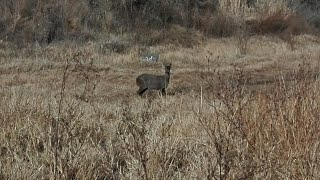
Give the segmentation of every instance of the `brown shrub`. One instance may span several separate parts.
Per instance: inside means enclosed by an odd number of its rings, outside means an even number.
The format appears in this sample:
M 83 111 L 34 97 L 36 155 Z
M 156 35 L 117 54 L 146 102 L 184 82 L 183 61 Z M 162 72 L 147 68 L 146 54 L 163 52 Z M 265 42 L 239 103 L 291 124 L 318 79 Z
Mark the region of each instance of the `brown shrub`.
M 205 15 L 201 16 L 198 22 L 197 27 L 199 29 L 205 34 L 210 35 L 217 37 L 227 37 L 235 34 L 238 24 L 234 18 L 223 13 L 224 12 L 219 12 L 212 14 L 212 13 L 208 11 Z
M 279 33 L 283 31 L 287 28 L 287 25 L 284 20 L 284 16 L 283 14 L 278 12 L 260 21 L 256 20 L 252 20 L 247 22 L 247 23 L 251 28 L 253 32 L 260 34 L 266 34 L 273 33 L 271 34 Z
M 260 21 L 256 20 L 253 20 L 247 21 L 247 25 L 252 29 L 250 30 L 254 33 L 261 34 L 275 34 L 286 33 L 294 35 L 298 35 L 304 33 L 309 33 L 313 32 L 312 28 L 307 22 L 301 15 L 295 13 L 291 14 L 286 14 L 282 12 L 278 12 L 268 16 Z
M 301 15 L 297 14 L 291 14 L 286 16 L 285 15 L 284 19 L 288 27 L 286 30 L 286 32 L 294 35 L 297 35 L 305 33 L 312 33 L 313 31 L 312 27 L 309 24 Z

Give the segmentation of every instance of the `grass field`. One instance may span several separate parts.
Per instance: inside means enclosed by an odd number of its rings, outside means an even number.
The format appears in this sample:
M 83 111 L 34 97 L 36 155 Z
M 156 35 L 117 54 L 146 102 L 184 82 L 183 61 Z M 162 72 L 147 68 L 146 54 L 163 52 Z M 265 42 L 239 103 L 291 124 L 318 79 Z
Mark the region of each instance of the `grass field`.
M 152 46 L 152 50 L 160 53 L 162 63 L 172 62 L 172 75 L 166 97 L 159 96 L 157 92 L 149 92 L 143 97 L 138 97 L 135 79 L 141 73 L 163 74 L 164 69 L 160 63 L 150 64 L 141 62 L 139 58 L 140 47 L 133 47 L 122 53 L 101 53 L 99 41 L 79 44 L 69 42 L 53 43 L 46 47 L 34 46 L 17 51 L 6 47 L 5 43 L 0 44 L 0 117 L 1 121 L 0 142 L 0 179 L 103 179 L 317 179 L 320 175 L 320 87 L 318 78 L 320 65 L 320 40 L 318 36 L 302 35 L 294 37 L 294 48 L 277 37 L 255 35 L 246 40 L 246 46 L 236 37 L 203 40 L 191 48 L 171 45 Z

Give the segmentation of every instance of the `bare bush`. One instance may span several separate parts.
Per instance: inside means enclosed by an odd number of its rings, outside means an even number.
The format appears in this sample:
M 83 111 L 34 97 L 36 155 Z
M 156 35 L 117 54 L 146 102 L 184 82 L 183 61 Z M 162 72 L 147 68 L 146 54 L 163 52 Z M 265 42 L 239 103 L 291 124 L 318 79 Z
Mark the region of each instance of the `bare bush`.
M 291 154 L 285 157 L 283 156 L 289 149 L 298 152 L 306 152 L 313 155 L 314 151 L 309 147 L 305 146 L 296 146 L 295 142 L 302 142 L 300 138 L 306 139 L 305 143 L 311 143 L 315 146 L 316 141 L 313 137 L 315 134 L 314 128 L 310 128 L 310 123 L 318 127 L 319 125 L 317 117 L 313 116 L 314 110 L 313 106 L 308 105 L 313 97 L 319 95 L 313 89 L 315 85 L 307 64 L 302 64 L 293 77 L 294 82 L 289 84 L 275 80 L 273 87 L 273 91 L 268 93 L 260 92 L 256 93 L 249 90 L 246 85 L 249 81 L 246 82 L 246 77 L 240 69 L 236 71 L 231 81 L 218 74 L 217 83 L 213 83 L 211 79 L 204 79 L 208 84 L 208 94 L 204 97 L 209 103 L 214 102 L 220 102 L 221 106 L 213 105 L 215 113 L 211 116 L 203 115 L 200 111 L 198 120 L 206 131 L 211 140 L 209 148 L 216 154 L 216 162 L 210 162 L 212 167 L 218 167 L 209 171 L 211 177 L 220 179 L 235 177 L 238 179 L 257 177 L 269 179 L 296 176 L 295 169 L 303 162 L 307 155 L 302 158 L 297 158 L 296 154 Z M 303 176 L 311 178 L 315 176 L 314 161 L 311 160 L 313 165 L 309 166 L 306 171 L 302 172 Z M 310 114 L 312 118 L 306 119 Z M 299 161 L 298 165 L 293 161 Z M 302 107 L 307 108 L 302 111 Z M 282 168 L 285 163 L 286 168 Z

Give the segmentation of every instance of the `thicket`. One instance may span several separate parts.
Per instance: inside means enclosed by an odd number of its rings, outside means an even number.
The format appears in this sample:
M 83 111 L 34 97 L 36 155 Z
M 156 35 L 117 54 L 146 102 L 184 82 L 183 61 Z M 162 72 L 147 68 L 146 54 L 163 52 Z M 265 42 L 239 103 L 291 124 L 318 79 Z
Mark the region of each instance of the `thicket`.
M 174 25 L 182 26 L 188 33 L 191 30 L 198 30 L 204 34 L 219 37 L 224 37 L 233 35 L 243 28 L 243 26 L 248 24 L 253 26 L 252 30 L 256 33 L 279 31 L 285 31 L 292 23 L 292 14 L 299 18 L 298 27 L 302 23 L 310 22 L 315 27 L 320 27 L 320 18 L 315 15 L 320 10 L 318 2 L 310 0 L 303 0 L 295 1 L 291 0 L 271 1 L 266 2 L 261 0 L 126 0 L 122 1 L 114 0 L 61 0 L 57 1 L 53 0 L 44 1 L 28 0 L 5 0 L 0 3 L 0 39 L 9 42 L 14 42 L 21 44 L 37 42 L 46 44 L 55 41 L 70 39 L 72 40 L 83 41 L 98 39 L 99 35 L 114 33 L 121 34 L 128 32 L 138 34 L 134 37 L 139 42 L 140 36 L 153 32 L 158 32 L 165 33 L 161 30 L 168 30 Z M 163 35 L 152 42 L 157 44 L 159 39 L 165 39 Z M 305 31 L 305 29 L 309 32 L 309 27 L 298 31 Z M 265 29 L 266 23 L 268 27 L 274 30 Z M 254 18 L 247 18 L 254 15 Z M 264 19 L 268 19 L 265 24 Z

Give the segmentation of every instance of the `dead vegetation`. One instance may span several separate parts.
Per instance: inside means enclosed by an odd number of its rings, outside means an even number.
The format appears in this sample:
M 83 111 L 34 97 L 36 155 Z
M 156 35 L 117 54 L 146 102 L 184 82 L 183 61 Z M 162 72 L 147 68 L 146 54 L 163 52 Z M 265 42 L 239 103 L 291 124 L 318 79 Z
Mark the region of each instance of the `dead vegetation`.
M 302 36 L 298 38 L 299 50 L 292 51 L 275 38 L 268 37 L 264 40 L 259 36 L 250 39 L 247 54 L 243 57 L 237 57 L 237 37 L 200 44 L 195 48 L 184 48 L 166 49 L 162 56 L 173 63 L 173 75 L 166 99 L 150 93 L 147 98 L 141 98 L 136 95 L 135 77 L 142 72 L 163 73 L 160 65 L 139 65 L 137 61 L 132 61 L 131 57 L 135 57 L 136 52 L 100 54 L 99 46 L 91 45 L 77 46 L 77 51 L 60 46 L 50 46 L 60 60 L 48 53 L 35 52 L 29 56 L 37 59 L 27 59 L 21 64 L 16 56 L 9 56 L 4 59 L 1 73 L 0 112 L 2 127 L 0 142 L 1 177 L 5 179 L 17 179 L 21 178 L 36 179 L 133 179 L 237 179 L 258 178 L 262 179 L 305 178 L 313 179 L 319 176 L 319 108 L 319 86 L 318 77 L 319 47 L 316 42 L 317 37 Z M 40 63 L 52 64 L 50 68 L 33 67 L 27 64 L 36 60 Z M 191 60 L 198 63 L 191 64 L 184 59 L 192 54 Z M 258 46 L 264 51 L 250 50 Z M 227 54 L 231 48 L 235 50 Z M 41 59 L 49 59 L 48 63 Z M 261 60 L 261 56 L 268 57 Z M 220 58 L 213 57 L 218 54 Z
M 218 4 L 200 4 L 204 1 L 187 1 L 186 6 L 171 6 L 168 1 L 161 1 L 159 9 L 154 9 L 157 1 L 69 1 L 63 6 L 58 2 L 49 1 L 44 7 L 38 0 L 0 2 L 0 34 L 0 120 L 2 127 L 0 133 L 0 179 L 289 179 L 317 179 L 320 175 L 319 93 L 320 41 L 313 26 L 298 13 L 294 13 L 281 4 L 286 1 L 242 1 L 222 1 Z M 140 52 L 144 47 L 161 54 L 160 62 L 172 62 L 172 75 L 166 98 L 158 96 L 156 92 L 151 92 L 144 98 L 137 96 L 135 79 L 140 73 L 163 74 L 160 63 L 151 64 L 139 62 Z M 113 11 L 103 13 L 108 7 L 113 7 Z M 247 17 L 253 14 L 255 19 L 249 21 Z M 152 18 L 148 12 L 154 12 Z
M 247 0 L 243 1 L 234 0 L 230 1 L 222 0 L 212 1 L 194 0 L 173 1 L 165 0 L 159 1 L 137 0 L 120 1 L 112 0 L 108 1 L 94 0 L 87 1 L 83 0 L 79 1 L 71 0 L 64 2 L 49 1 L 45 3 L 33 0 L 19 0 L 17 1 L 5 1 L 0 3 L 0 36 L 1 40 L 15 44 L 20 48 L 26 46 L 30 43 L 37 43 L 44 45 L 56 42 L 70 40 L 68 41 L 86 42 L 94 40 L 101 40 L 101 36 L 107 36 L 111 34 L 116 34 L 133 33 L 134 39 L 137 38 L 132 44 L 137 43 L 154 45 L 159 44 L 174 43 L 183 45 L 186 41 L 186 47 L 190 47 L 194 41 L 188 42 L 189 37 L 193 37 L 199 31 L 207 36 L 222 37 L 229 37 L 235 35 L 238 31 L 242 29 L 246 21 L 253 25 L 252 33 L 269 33 L 276 34 L 284 32 L 286 34 L 314 33 L 319 31 L 318 26 L 318 10 L 311 1 L 297 2 L 293 3 L 285 0 L 268 2 Z M 147 35 L 152 40 L 140 40 Z M 139 36 L 140 33 L 143 37 Z

